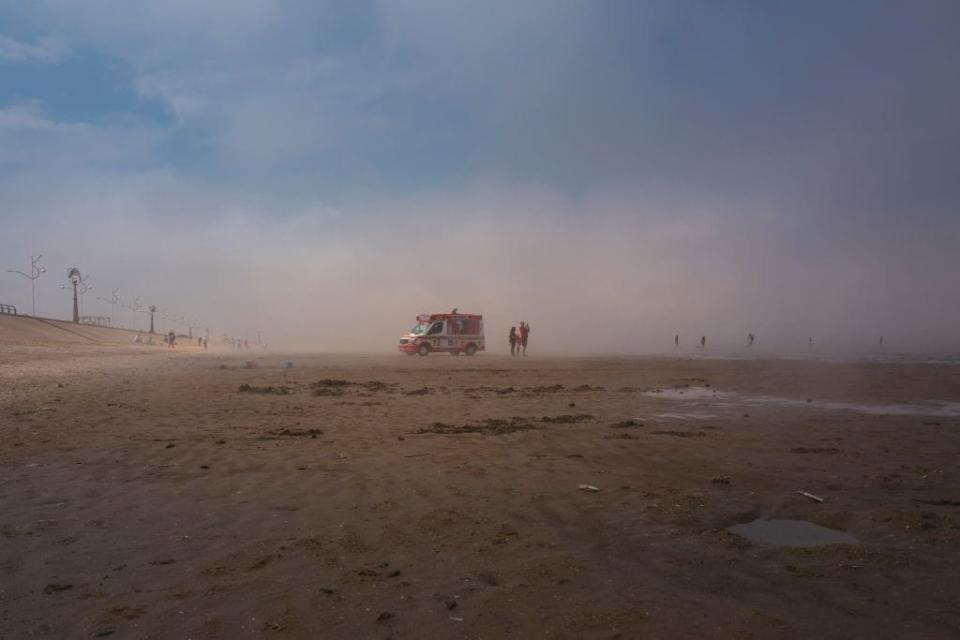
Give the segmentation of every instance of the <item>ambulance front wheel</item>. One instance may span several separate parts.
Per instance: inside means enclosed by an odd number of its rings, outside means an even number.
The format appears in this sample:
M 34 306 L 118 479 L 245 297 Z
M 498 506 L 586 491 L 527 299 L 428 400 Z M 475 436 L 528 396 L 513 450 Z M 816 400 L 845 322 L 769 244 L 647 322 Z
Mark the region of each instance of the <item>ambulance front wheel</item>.
M 473 344 L 468 344 L 465 350 L 465 354 L 468 356 L 472 356 L 475 355 L 477 349 L 475 345 Z
M 417 353 L 421 356 L 428 356 L 431 350 L 429 344 L 421 344 L 418 348 Z

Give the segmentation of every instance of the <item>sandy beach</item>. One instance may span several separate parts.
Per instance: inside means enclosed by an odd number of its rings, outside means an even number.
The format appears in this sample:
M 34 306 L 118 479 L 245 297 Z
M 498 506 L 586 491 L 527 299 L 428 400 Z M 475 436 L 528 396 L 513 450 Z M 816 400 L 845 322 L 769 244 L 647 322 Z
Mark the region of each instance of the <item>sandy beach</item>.
M 960 368 L 950 366 L 644 358 L 431 357 L 170 352 L 118 345 L 47 344 L 41 359 L 27 357 L 40 347 L 11 345 L 8 339 L 0 363 L 0 638 L 333 638 L 783 638 L 828 637 L 948 638 L 960 634 L 960 546 L 958 450 L 960 443 Z M 811 547 L 754 543 L 726 529 L 739 523 L 780 518 L 805 521 L 854 535 L 854 543 Z

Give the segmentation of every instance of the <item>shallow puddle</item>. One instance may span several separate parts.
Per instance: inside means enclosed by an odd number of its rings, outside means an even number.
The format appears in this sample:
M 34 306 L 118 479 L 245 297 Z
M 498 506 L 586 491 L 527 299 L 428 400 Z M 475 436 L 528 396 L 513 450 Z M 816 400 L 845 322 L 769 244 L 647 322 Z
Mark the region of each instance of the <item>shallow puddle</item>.
M 644 392 L 645 396 L 697 403 L 701 406 L 716 408 L 726 407 L 741 408 L 748 405 L 761 406 L 802 407 L 821 410 L 840 411 L 850 411 L 872 415 L 906 415 L 952 417 L 960 417 L 960 403 L 954 402 L 939 403 L 931 402 L 920 404 L 889 404 L 879 405 L 831 401 L 805 400 L 759 395 L 754 396 L 729 392 L 725 392 L 703 387 L 678 388 Z
M 783 519 L 758 520 L 729 527 L 728 530 L 753 542 L 785 546 L 798 546 L 803 547 L 839 544 L 857 544 L 857 538 L 848 532 L 826 528 L 806 521 Z

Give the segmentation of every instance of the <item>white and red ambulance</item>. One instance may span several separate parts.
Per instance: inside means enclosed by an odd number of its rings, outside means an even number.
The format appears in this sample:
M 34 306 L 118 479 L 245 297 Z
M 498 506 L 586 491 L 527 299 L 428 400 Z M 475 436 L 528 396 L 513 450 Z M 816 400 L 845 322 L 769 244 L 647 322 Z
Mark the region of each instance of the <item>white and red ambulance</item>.
M 485 350 L 482 315 L 457 313 L 456 310 L 450 313 L 430 314 L 418 314 L 417 325 L 407 334 L 400 338 L 399 351 L 411 356 L 415 354 L 426 356 L 433 352 L 442 352 L 458 355 L 462 353 L 472 357 L 476 352 Z

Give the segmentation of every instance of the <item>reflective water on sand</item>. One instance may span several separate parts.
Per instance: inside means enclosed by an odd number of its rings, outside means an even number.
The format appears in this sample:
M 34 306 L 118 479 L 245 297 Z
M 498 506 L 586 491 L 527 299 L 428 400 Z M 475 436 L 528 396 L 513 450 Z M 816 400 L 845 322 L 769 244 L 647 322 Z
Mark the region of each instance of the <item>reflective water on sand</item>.
M 953 417 L 960 417 L 960 402 L 930 402 L 919 404 L 873 404 L 812 400 L 805 400 L 759 395 L 748 395 L 731 392 L 725 392 L 703 387 L 678 388 L 643 392 L 647 396 L 681 401 L 696 402 L 706 407 L 717 408 L 724 407 L 765 406 L 802 407 L 832 411 L 850 411 L 872 415 L 907 415 Z
M 687 412 L 685 413 L 664 413 L 652 414 L 651 417 L 655 420 L 665 421 L 674 420 L 708 420 L 716 417 L 719 414 L 702 412 Z
M 944 366 L 960 366 L 960 354 L 950 353 L 913 353 L 878 351 L 874 352 L 835 352 L 819 353 L 806 350 L 786 352 L 740 350 L 721 353 L 677 353 L 673 351 L 665 351 L 661 355 L 674 359 L 721 361 L 775 360 L 843 363 L 860 362 L 895 365 L 915 365 L 920 364 Z
M 739 524 L 728 528 L 728 530 L 753 542 L 785 546 L 819 546 L 837 544 L 854 544 L 858 542 L 855 536 L 847 532 L 823 527 L 806 521 L 783 519 L 757 520 L 749 523 Z

